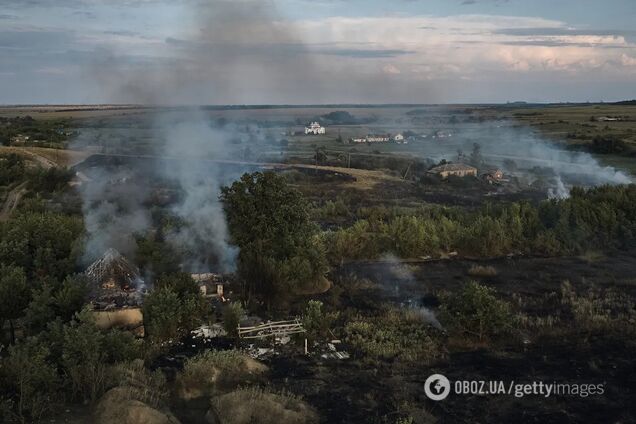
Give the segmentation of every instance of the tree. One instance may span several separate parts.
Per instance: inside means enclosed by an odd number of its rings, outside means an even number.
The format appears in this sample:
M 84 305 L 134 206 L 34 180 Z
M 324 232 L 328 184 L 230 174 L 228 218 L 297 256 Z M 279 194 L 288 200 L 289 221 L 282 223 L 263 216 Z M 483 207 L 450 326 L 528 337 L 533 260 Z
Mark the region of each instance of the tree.
M 513 319 L 509 304 L 496 298 L 494 289 L 471 281 L 464 288 L 461 292 L 445 296 L 443 300 L 441 309 L 443 319 L 446 319 L 455 331 L 482 340 L 506 332 L 509 328 Z
M 175 339 L 195 328 L 200 321 L 204 310 L 203 298 L 198 288 L 190 286 L 188 281 L 182 276 L 175 277 L 163 276 L 155 288 L 144 300 L 143 312 L 145 329 L 150 338 L 155 341 L 162 341 Z
M 61 319 L 63 323 L 70 321 L 85 305 L 89 291 L 88 281 L 84 275 L 79 275 L 68 276 L 61 284 L 55 285 L 45 283 L 38 289 L 34 290 L 31 300 L 25 312 L 25 324 L 30 334 L 34 335 L 46 329 L 48 323 L 52 322 L 57 318 Z
M 307 305 L 304 312 L 302 318 L 303 327 L 307 332 L 308 337 L 314 340 L 322 336 L 326 336 L 333 323 L 337 318 L 339 314 L 337 313 L 325 313 L 323 310 L 323 303 L 319 301 L 310 300 Z
M 323 245 L 317 236 L 318 229 L 310 220 L 308 203 L 297 190 L 290 188 L 283 177 L 272 172 L 245 174 L 230 186 L 222 188 L 222 197 L 232 241 L 241 248 L 238 259 L 238 273 L 245 283 L 245 293 L 249 299 L 253 293 L 270 308 L 272 302 L 281 303 L 296 290 L 314 284 L 326 275 L 327 267 Z
M 23 268 L 28 277 L 49 277 L 60 280 L 73 271 L 79 255 L 81 246 L 79 240 L 85 228 L 80 218 L 49 212 L 43 213 L 28 213 L 22 214 L 0 224 L 0 263 L 16 265 Z
M 0 269 L 0 323 L 4 323 L 5 319 L 9 321 L 11 333 L 11 341 L 15 344 L 15 336 L 14 321 L 22 316 L 29 303 L 31 296 L 31 291 L 27 285 L 25 273 L 22 268 L 10 266 L 2 266 Z
M 52 404 L 56 397 L 59 386 L 59 380 L 56 368 L 48 359 L 50 352 L 48 348 L 37 339 L 33 338 L 9 348 L 9 355 L 0 369 L 4 381 L 8 384 L 9 388 L 15 395 L 14 407 L 12 413 L 20 422 L 39 422 L 46 413 L 50 412 Z
M 179 323 L 181 315 L 179 309 L 181 305 L 177 293 L 168 287 L 163 287 L 152 291 L 144 300 L 143 311 L 145 331 L 151 338 L 157 341 L 160 341 L 177 338 L 179 331 Z
M 480 168 L 483 164 L 483 157 L 481 151 L 481 147 L 478 143 L 474 143 L 472 151 L 470 157 L 470 164 L 474 166 Z
M 223 312 L 223 322 L 224 328 L 228 335 L 232 337 L 238 337 L 238 332 L 237 330 L 241 320 L 245 316 L 245 312 L 242 306 L 239 302 L 232 302 L 224 307 Z
M 327 159 L 327 155 L 325 149 L 322 147 L 318 147 L 320 148 L 316 148 L 314 156 L 315 163 L 318 165 L 324 164 L 325 163 Z

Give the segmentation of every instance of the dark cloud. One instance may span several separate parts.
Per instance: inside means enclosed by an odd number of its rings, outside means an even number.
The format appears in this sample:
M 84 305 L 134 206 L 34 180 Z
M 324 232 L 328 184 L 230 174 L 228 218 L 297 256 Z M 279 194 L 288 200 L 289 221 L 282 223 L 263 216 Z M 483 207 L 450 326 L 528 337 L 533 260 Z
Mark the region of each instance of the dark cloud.
M 15 20 L 19 19 L 19 16 L 10 14 L 0 14 L 0 20 Z

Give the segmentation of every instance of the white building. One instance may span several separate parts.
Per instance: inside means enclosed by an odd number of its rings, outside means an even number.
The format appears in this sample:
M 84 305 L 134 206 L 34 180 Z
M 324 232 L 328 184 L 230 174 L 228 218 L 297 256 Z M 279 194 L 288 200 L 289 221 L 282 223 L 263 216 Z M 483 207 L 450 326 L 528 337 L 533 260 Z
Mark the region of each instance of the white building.
M 310 134 L 319 135 L 326 134 L 326 128 L 321 126 L 320 123 L 316 122 L 312 122 L 309 126 L 305 127 L 305 133 L 306 135 Z
M 369 134 L 366 139 L 368 143 L 381 142 L 389 142 L 390 140 L 390 136 L 388 135 L 383 135 Z
M 403 134 L 399 133 L 393 136 L 393 141 L 397 143 L 401 143 L 404 142 L 405 138 L 404 138 Z

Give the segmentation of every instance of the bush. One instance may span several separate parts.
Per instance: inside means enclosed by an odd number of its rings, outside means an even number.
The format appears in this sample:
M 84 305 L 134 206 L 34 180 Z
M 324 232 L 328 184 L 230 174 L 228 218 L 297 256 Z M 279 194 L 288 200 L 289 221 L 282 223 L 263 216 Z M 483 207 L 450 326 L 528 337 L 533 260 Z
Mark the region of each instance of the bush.
M 232 337 L 238 337 L 238 326 L 240 325 L 240 321 L 244 318 L 245 312 L 240 302 L 233 302 L 226 305 L 223 309 L 223 324 L 224 328 L 228 335 Z
M 394 360 L 408 362 L 418 361 L 428 363 L 442 355 L 440 346 L 434 335 L 435 331 L 428 323 L 423 315 L 396 309 L 389 309 L 380 315 L 372 317 L 356 317 L 345 326 L 345 340 L 354 350 L 357 354 L 372 360 Z
M 9 348 L 9 356 L 2 360 L 2 367 L 0 367 L 0 376 L 7 385 L 6 389 L 16 397 L 12 400 L 6 403 L 4 414 L 9 415 L 11 420 L 17 420 L 23 422 L 39 422 L 46 414 L 51 412 L 55 403 L 59 400 L 58 390 L 60 386 L 60 382 L 55 365 L 49 360 L 50 350 L 36 339 L 30 339 L 22 343 Z
M 561 303 L 572 319 L 577 328 L 592 332 L 620 332 L 624 335 L 633 334 L 636 323 L 636 302 L 628 295 L 618 293 L 612 290 L 603 291 L 591 289 L 584 294 L 578 295 L 568 280 L 561 284 Z
M 329 330 L 338 316 L 338 313 L 325 313 L 323 310 L 323 303 L 319 301 L 310 300 L 303 314 L 302 321 L 303 327 L 307 332 L 307 336 L 313 340 L 327 335 Z
M 509 331 L 513 316 L 508 303 L 496 298 L 494 289 L 471 281 L 459 293 L 442 295 L 442 319 L 446 321 L 452 330 L 458 334 L 476 338 L 481 341 L 487 338 L 493 337 Z
M 183 399 L 192 399 L 224 392 L 235 389 L 241 384 L 252 382 L 257 380 L 261 374 L 267 370 L 265 366 L 248 356 L 235 350 L 227 351 L 207 351 L 185 361 L 183 371 L 177 376 L 176 385 L 178 395 Z
M 212 399 L 212 410 L 208 413 L 214 417 L 210 422 L 220 422 L 226 424 L 248 424 L 257 422 L 263 424 L 311 424 L 319 422 L 319 417 L 314 409 L 291 394 L 285 393 L 280 394 L 268 392 L 258 388 L 241 389 Z
M 467 273 L 471 276 L 476 277 L 493 277 L 497 275 L 497 270 L 492 266 L 486 266 L 474 265 L 469 268 Z
M 172 279 L 173 283 L 169 283 L 164 280 L 159 280 L 158 285 L 144 300 L 143 311 L 145 329 L 149 337 L 156 342 L 160 342 L 177 339 L 192 330 L 200 323 L 205 311 L 204 300 L 198 288 L 191 287 L 191 280 L 179 283 Z
M 169 396 L 166 379 L 163 373 L 159 370 L 152 372 L 145 368 L 142 360 L 135 360 L 131 362 L 121 363 L 112 368 L 109 376 L 110 380 L 108 383 L 110 387 L 118 387 L 122 389 L 120 392 L 125 395 L 127 399 L 140 401 L 154 408 L 158 408 L 164 406 Z

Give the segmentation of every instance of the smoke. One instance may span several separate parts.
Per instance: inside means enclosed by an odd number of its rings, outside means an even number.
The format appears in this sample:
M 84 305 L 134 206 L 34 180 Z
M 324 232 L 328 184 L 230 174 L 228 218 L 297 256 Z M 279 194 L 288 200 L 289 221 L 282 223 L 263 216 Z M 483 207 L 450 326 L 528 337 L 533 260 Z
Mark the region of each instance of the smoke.
M 148 117 L 150 140 L 143 140 L 143 154 L 171 160 L 154 160 L 148 169 L 131 160 L 127 168 L 108 166 L 90 170 L 92 181 L 85 184 L 81 191 L 88 238 L 85 261 L 90 261 L 112 247 L 127 255 L 134 255 L 136 246 L 133 234 L 149 231 L 153 219 L 146 203 L 153 184 L 171 184 L 179 191 L 178 201 L 170 205 L 170 212 L 183 223 L 164 234 L 167 240 L 187 252 L 184 269 L 200 271 L 215 265 L 222 271 L 234 270 L 237 249 L 230 245 L 225 215 L 219 199 L 220 187 L 229 183 L 244 170 L 238 165 L 230 172 L 214 160 L 237 159 L 238 147 L 231 142 L 237 135 L 232 124 L 220 128 L 213 125 L 211 117 L 203 108 L 191 107 L 186 109 L 154 109 Z M 103 52 L 101 61 L 87 68 L 90 77 L 111 101 L 154 106 L 200 103 L 217 104 L 231 94 L 255 103 L 267 100 L 244 88 L 244 83 L 257 81 L 265 88 L 261 93 L 303 89 L 305 74 L 297 69 L 311 69 L 314 76 L 317 69 L 308 57 L 289 53 L 303 48 L 301 41 L 276 13 L 275 5 L 269 1 L 217 1 L 212 4 L 201 2 L 184 2 L 193 21 L 184 22 L 182 37 L 165 39 L 165 46 L 178 53 L 177 59 L 161 60 L 161 51 L 150 51 L 147 61 L 130 61 L 124 52 Z M 117 146 L 117 152 L 134 149 L 135 144 L 141 141 L 135 139 L 128 145 Z M 272 47 L 277 43 L 289 47 L 272 57 Z M 75 145 L 97 144 L 83 136 Z M 295 73 L 285 73 L 285 66 L 293 62 Z M 261 40 L 266 40 L 273 45 L 262 50 Z M 206 76 L 215 72 L 214 83 Z
M 150 221 L 149 217 L 141 202 L 142 198 L 139 194 L 139 188 L 129 183 L 131 175 L 126 169 L 109 169 L 98 168 L 91 170 L 91 181 L 82 185 L 80 191 L 83 201 L 83 211 L 86 230 L 88 235 L 83 262 L 88 263 L 100 256 L 110 248 L 115 248 L 126 256 L 135 253 L 136 245 L 133 237 L 134 233 L 143 231 L 149 227 Z
M 529 128 L 508 120 L 458 123 L 445 125 L 442 129 L 451 133 L 452 137 L 440 138 L 422 143 L 421 154 L 436 160 L 447 159 L 455 160 L 459 149 L 470 159 L 474 143 L 479 144 L 484 167 L 499 167 L 529 184 L 540 181 L 546 188 L 546 193 L 549 197 L 564 198 L 569 195 L 568 187 L 575 185 L 586 186 L 629 184 L 633 182 L 633 178 L 625 173 L 610 166 L 602 166 L 591 153 L 569 150 L 555 144 Z
M 555 177 L 555 187 L 548 188 L 548 199 L 567 199 L 570 195 L 569 190 L 565 186 L 560 176 Z
M 402 286 L 419 283 L 418 282 L 409 267 L 400 261 L 395 255 L 387 253 L 382 256 L 381 261 L 387 264 L 388 277 L 394 285 L 392 288 L 396 296 L 401 296 Z M 403 304 L 409 311 L 418 315 L 426 323 L 440 330 L 444 329 L 436 317 L 433 311 L 421 305 L 420 302 L 410 297 L 409 296 Z

